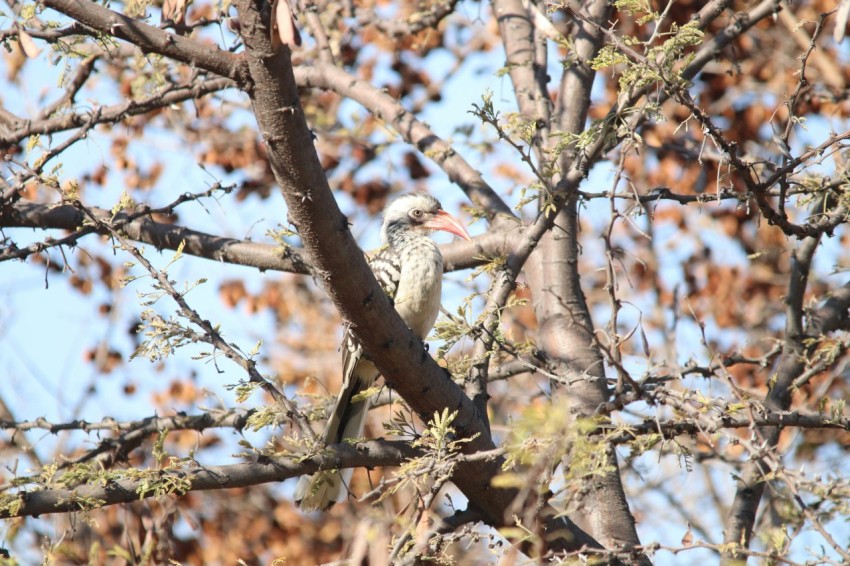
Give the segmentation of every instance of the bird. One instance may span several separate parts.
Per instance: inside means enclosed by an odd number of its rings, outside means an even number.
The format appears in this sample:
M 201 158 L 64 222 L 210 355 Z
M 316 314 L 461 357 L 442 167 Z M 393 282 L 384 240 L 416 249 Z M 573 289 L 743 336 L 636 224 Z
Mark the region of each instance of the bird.
M 405 323 L 419 339 L 424 340 L 433 327 L 440 309 L 443 268 L 443 259 L 437 244 L 428 236 L 435 231 L 445 231 L 471 242 L 471 237 L 458 219 L 443 210 L 439 200 L 427 193 L 417 192 L 401 196 L 388 205 L 384 211 L 381 232 L 383 246 L 368 262 L 378 282 L 392 300 L 396 310 Z M 325 446 L 362 437 L 369 406 L 369 399 L 355 399 L 358 395 L 369 389 L 380 373 L 364 351 L 349 325 L 345 331 L 342 347 L 343 383 L 325 428 L 323 439 Z M 311 476 L 302 476 L 296 486 L 295 500 L 303 511 L 327 510 L 345 494 L 353 469 L 348 469 L 341 472 L 321 472 Z

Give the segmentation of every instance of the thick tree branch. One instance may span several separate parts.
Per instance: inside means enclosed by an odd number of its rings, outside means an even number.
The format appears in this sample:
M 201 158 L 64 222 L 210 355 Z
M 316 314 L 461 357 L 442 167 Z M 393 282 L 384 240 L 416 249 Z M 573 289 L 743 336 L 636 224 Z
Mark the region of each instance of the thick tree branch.
M 45 0 L 44 5 L 60 12 L 82 24 L 98 31 L 135 44 L 145 53 L 156 53 L 233 80 L 242 88 L 249 88 L 250 78 L 241 57 L 207 44 L 165 31 L 106 8 L 89 0 Z
M 230 465 L 189 467 L 185 468 L 153 470 L 130 473 L 118 473 L 118 479 L 107 479 L 72 488 L 55 488 L 21 493 L 4 497 L 0 502 L 0 518 L 35 516 L 52 513 L 75 512 L 174 493 L 178 495 L 191 491 L 214 490 L 249 486 L 280 481 L 321 470 L 349 467 L 396 466 L 419 453 L 405 441 L 372 440 L 355 445 L 341 444 L 330 447 L 321 454 L 302 460 L 301 456 L 293 457 L 261 458 L 253 462 Z M 173 489 L 168 486 L 180 486 Z
M 223 237 L 194 230 L 178 225 L 154 221 L 146 212 L 129 214 L 122 212 L 114 216 L 111 211 L 98 208 L 89 209 L 103 220 L 112 219 L 129 239 L 154 246 L 158 250 L 175 250 L 183 243 L 183 253 L 206 259 L 265 270 L 305 274 L 311 274 L 311 266 L 301 249 Z M 77 207 L 70 205 L 53 205 L 21 201 L 12 205 L 0 206 L 0 227 L 10 228 L 59 229 L 73 231 L 70 236 L 62 239 L 60 245 L 74 245 L 80 237 L 92 234 L 108 235 L 108 231 L 94 226 L 84 226 L 84 215 Z M 473 243 L 458 241 L 440 246 L 444 259 L 444 268 L 446 272 L 471 268 L 486 262 L 486 258 L 509 255 L 520 232 L 519 226 L 515 225 L 513 229 L 491 230 L 475 238 Z M 42 243 L 21 248 L 0 250 L 0 262 L 9 259 L 22 259 L 45 249 L 61 240 L 46 240 Z
M 193 230 L 180 226 L 156 221 L 146 214 L 133 219 L 125 212 L 114 215 L 106 209 L 90 208 L 101 220 L 114 222 L 129 239 L 152 245 L 159 250 L 175 250 L 182 244 L 184 253 L 211 260 L 258 268 L 262 270 L 273 270 L 304 274 L 310 274 L 310 267 L 298 249 L 222 237 Z M 13 205 L 0 207 L 0 227 L 27 227 L 39 229 L 61 229 L 73 231 L 77 238 L 94 233 L 108 235 L 110 231 L 102 226 L 84 225 L 85 216 L 77 207 L 70 205 L 49 205 L 22 201 Z M 36 244 L 27 248 L 0 250 L 0 260 L 13 257 L 22 258 L 33 253 L 38 253 L 44 246 Z
M 539 160 L 547 159 L 542 152 L 542 145 L 546 140 L 539 135 L 548 131 L 550 126 L 551 102 L 547 88 L 549 80 L 545 62 L 537 60 L 537 43 L 545 44 L 545 37 L 536 38 L 532 15 L 528 13 L 533 3 L 525 3 L 520 0 L 498 0 L 493 3 L 493 8 L 505 48 L 506 60 L 505 66 L 509 72 L 519 109 L 526 121 L 534 124 L 537 129 L 537 134 L 534 145 Z
M 532 289 L 533 304 L 540 328 L 540 346 L 547 358 L 557 365 L 556 373 L 570 384 L 556 399 L 573 415 L 591 415 L 609 399 L 602 358 L 593 341 L 592 322 L 582 288 L 579 270 L 578 186 L 604 145 L 604 133 L 580 154 L 572 145 L 560 155 L 558 163 L 561 174 L 555 187 L 556 197 L 564 204 L 553 219 L 554 229 L 546 232 L 526 268 L 526 274 Z M 596 27 L 607 21 L 610 4 L 601 0 L 580 5 L 583 13 L 594 25 L 579 20 L 573 33 L 574 55 L 562 78 L 552 128 L 567 135 L 578 135 L 583 131 L 591 100 L 590 95 L 595 74 L 589 64 L 603 44 L 603 36 Z M 633 548 L 640 544 L 618 472 L 614 471 L 589 480 L 588 490 L 578 495 L 572 506 L 576 511 L 570 515 L 607 548 Z M 618 461 L 612 445 L 608 445 L 607 455 L 611 463 Z M 648 564 L 646 557 L 638 556 L 637 561 Z

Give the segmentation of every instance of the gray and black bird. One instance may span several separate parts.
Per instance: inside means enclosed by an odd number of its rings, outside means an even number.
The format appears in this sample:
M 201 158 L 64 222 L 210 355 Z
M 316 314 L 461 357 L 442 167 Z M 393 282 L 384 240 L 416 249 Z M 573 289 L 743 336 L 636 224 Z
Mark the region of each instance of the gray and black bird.
M 432 328 L 440 310 L 443 269 L 443 258 L 436 244 L 429 236 L 433 231 L 446 231 L 471 242 L 470 237 L 463 225 L 454 217 L 443 210 L 438 199 L 424 193 L 414 193 L 399 197 L 385 209 L 381 233 L 383 246 L 369 262 L 378 282 L 393 300 L 395 308 L 403 320 L 418 338 L 425 339 Z M 342 388 L 328 420 L 324 435 L 325 446 L 340 443 L 345 439 L 359 439 L 363 432 L 370 400 L 351 401 L 359 394 L 369 389 L 380 374 L 349 328 L 345 333 L 342 349 L 343 355 L 343 377 Z M 342 472 L 326 473 L 302 477 L 296 487 L 295 498 L 303 510 L 326 510 L 344 495 L 353 470 L 349 469 Z

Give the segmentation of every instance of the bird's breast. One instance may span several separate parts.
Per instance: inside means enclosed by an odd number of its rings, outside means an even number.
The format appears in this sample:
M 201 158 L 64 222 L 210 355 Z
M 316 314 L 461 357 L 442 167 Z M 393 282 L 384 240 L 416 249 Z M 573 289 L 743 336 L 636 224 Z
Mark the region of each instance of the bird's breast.
M 429 239 L 402 252 L 401 271 L 397 290 L 394 299 L 395 307 L 406 324 L 420 339 L 424 339 L 430 331 L 439 313 L 441 298 L 441 287 L 443 271 L 443 260 L 435 243 Z

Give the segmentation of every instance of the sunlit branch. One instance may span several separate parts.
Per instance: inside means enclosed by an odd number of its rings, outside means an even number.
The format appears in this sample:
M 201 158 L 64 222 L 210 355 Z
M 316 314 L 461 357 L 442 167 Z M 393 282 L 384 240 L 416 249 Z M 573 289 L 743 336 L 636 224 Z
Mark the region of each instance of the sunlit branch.
M 607 191 L 597 192 L 579 191 L 579 195 L 586 200 L 607 199 L 612 198 L 635 201 L 644 204 L 650 204 L 658 202 L 669 201 L 684 205 L 691 204 L 709 204 L 713 202 L 717 202 L 733 200 L 745 203 L 755 196 L 749 192 L 739 192 L 733 189 L 723 188 L 713 193 L 684 194 L 675 192 L 668 187 L 661 186 L 646 190 L 644 194 L 636 194 L 632 192 L 615 192 Z M 833 191 L 841 191 L 844 181 L 840 179 L 826 182 L 821 186 L 814 188 L 802 186 L 794 186 L 783 193 L 787 197 L 793 196 L 810 195 L 815 196 Z M 772 198 L 782 196 L 780 189 L 775 187 L 765 191 L 765 195 Z
M 659 551 L 664 551 L 677 556 L 681 555 L 688 557 L 688 551 L 700 549 L 709 549 L 719 553 L 729 548 L 727 544 L 714 544 L 704 541 L 696 540 L 686 545 L 678 546 L 666 545 L 658 543 L 651 543 L 624 550 L 610 550 L 588 549 L 582 552 L 567 553 L 564 557 L 579 556 L 583 554 L 594 556 L 601 560 L 617 563 L 624 563 L 614 561 L 627 561 L 632 557 L 634 552 L 642 552 L 654 557 Z M 789 566 L 804 566 L 804 563 L 793 560 L 776 552 L 768 552 L 738 548 L 742 556 L 758 558 L 778 564 Z
M 161 417 L 155 416 L 133 421 L 117 421 L 110 417 L 96 422 L 92 422 L 80 419 L 66 422 L 51 422 L 44 418 L 27 421 L 16 421 L 0 420 L 0 429 L 15 430 L 22 432 L 34 430 L 43 430 L 55 435 L 61 432 L 78 431 L 86 433 L 97 432 L 132 432 L 145 430 L 151 433 L 166 430 L 190 430 L 201 431 L 212 428 L 228 428 L 243 429 L 251 411 L 232 409 L 226 410 L 213 410 L 195 415 L 187 415 L 183 414 Z
M 827 413 L 809 413 L 797 411 L 758 411 L 752 419 L 749 415 L 729 414 L 728 408 L 715 407 L 707 414 L 695 405 L 695 409 L 704 413 L 699 422 L 689 418 L 647 419 L 642 422 L 609 424 L 587 432 L 592 439 L 598 437 L 617 445 L 628 445 L 640 436 L 660 434 L 667 438 L 683 435 L 713 434 L 721 431 L 765 426 L 769 427 L 850 431 L 850 417 L 834 415 Z M 211 411 L 193 415 L 179 415 L 160 417 L 149 417 L 136 421 L 115 421 L 108 418 L 98 422 L 79 420 L 58 423 L 40 419 L 29 421 L 0 421 L 0 429 L 23 432 L 35 430 L 43 430 L 52 434 L 76 431 L 86 433 L 116 432 L 120 434 L 114 438 L 105 438 L 99 442 L 105 446 L 100 451 L 118 449 L 128 433 L 147 437 L 161 431 L 203 431 L 222 428 L 240 430 L 245 427 L 253 411 L 249 410 L 228 409 Z M 458 455 L 458 461 L 470 461 L 477 458 L 494 457 L 503 452 L 498 450 L 491 453 L 480 453 L 470 456 Z
M 151 218 L 151 212 L 129 213 L 123 212 L 113 215 L 111 211 L 92 207 L 91 212 L 104 221 L 111 220 L 129 239 L 152 245 L 159 250 L 175 250 L 182 245 L 185 253 L 210 260 L 257 268 L 261 270 L 272 270 L 302 274 L 310 274 L 310 266 L 303 257 L 302 252 L 295 248 L 228 238 L 189 229 L 182 226 L 156 221 Z M 0 227 L 28 227 L 40 229 L 61 229 L 74 231 L 71 235 L 58 239 L 51 239 L 24 247 L 0 250 L 0 261 L 23 258 L 58 245 L 74 246 L 81 237 L 92 234 L 110 234 L 102 225 L 85 225 L 85 216 L 73 205 L 53 206 L 22 201 L 10 207 L 0 207 Z
M 377 118 L 386 121 L 405 140 L 431 159 L 446 172 L 451 180 L 459 185 L 474 203 L 493 219 L 500 215 L 514 216 L 512 211 L 484 180 L 479 172 L 470 166 L 461 155 L 454 151 L 450 145 L 440 138 L 426 125 L 409 112 L 396 100 L 367 82 L 359 79 L 344 70 L 330 65 L 318 64 L 310 66 L 301 66 L 294 69 L 295 77 L 299 85 L 327 89 L 358 102 Z
M 75 112 L 53 116 L 51 112 L 42 119 L 30 120 L 19 118 L 17 122 L 7 123 L 5 128 L 0 130 L 0 147 L 16 144 L 28 137 L 37 134 L 52 134 L 82 127 L 86 125 L 112 124 L 133 116 L 144 114 L 160 108 L 199 98 L 211 93 L 234 87 L 235 83 L 231 79 L 214 78 L 205 80 L 196 80 L 184 85 L 169 85 L 161 92 L 136 100 L 130 100 L 106 107 L 100 107 L 88 112 Z M 74 95 L 70 92 L 59 101 L 65 101 Z
M 239 56 L 191 39 L 162 30 L 104 7 L 89 0 L 45 0 L 44 5 L 60 12 L 82 24 L 98 31 L 135 44 L 145 52 L 153 52 L 233 80 L 243 88 L 251 84 L 244 61 Z
M 85 511 L 111 505 L 166 495 L 182 495 L 189 492 L 243 487 L 281 481 L 320 470 L 353 467 L 398 465 L 419 453 L 407 443 L 400 441 L 372 440 L 353 445 L 342 444 L 329 447 L 322 453 L 306 458 L 302 455 L 285 457 L 263 457 L 248 463 L 214 466 L 196 465 L 166 469 L 105 473 L 102 481 L 92 482 L 70 489 L 41 489 L 6 495 L 0 499 L 0 518 L 35 516 L 53 513 Z
M 757 426 L 761 427 L 765 426 L 789 429 L 793 428 L 850 431 L 850 418 L 828 414 L 810 413 L 802 413 L 798 411 L 760 411 L 752 418 L 747 415 L 730 415 L 727 408 L 726 414 L 709 415 L 701 417 L 697 423 L 692 417 L 664 420 L 648 419 L 641 423 L 622 425 L 625 431 L 606 437 L 606 441 L 616 444 L 627 444 L 640 435 L 662 434 L 664 438 L 672 438 L 679 435 L 690 435 L 711 434 L 724 430 L 742 429 Z
M 218 236 L 177 225 L 154 220 L 152 216 L 158 213 L 169 214 L 175 211 L 175 207 L 153 210 L 145 208 L 133 213 L 121 212 L 113 216 L 111 211 L 94 207 L 88 208 L 101 219 L 111 219 L 131 240 L 152 245 L 159 250 L 175 250 L 182 244 L 184 253 L 206 259 L 265 270 L 288 272 L 298 274 L 311 274 L 312 267 L 302 249 L 291 246 L 286 247 Z M 59 239 L 49 239 L 23 247 L 9 247 L 0 250 L 0 262 L 11 259 L 22 259 L 54 247 L 76 245 L 79 239 L 89 234 L 108 234 L 107 230 L 95 226 L 85 226 L 85 216 L 73 205 L 52 205 L 20 201 L 14 204 L 0 207 L 0 227 L 69 230 L 74 233 Z M 474 238 L 474 243 L 458 242 L 441 245 L 446 271 L 467 269 L 487 262 L 487 257 L 496 257 L 508 254 L 519 230 L 492 230 Z
M 823 538 L 838 555 L 843 558 L 842 562 L 846 563 L 850 562 L 850 552 L 845 544 L 837 542 L 830 532 L 823 525 L 818 509 L 819 503 L 812 505 L 806 503 L 803 498 L 796 481 L 784 470 L 776 470 L 779 477 L 793 494 L 793 498 L 806 518 L 812 526 Z

